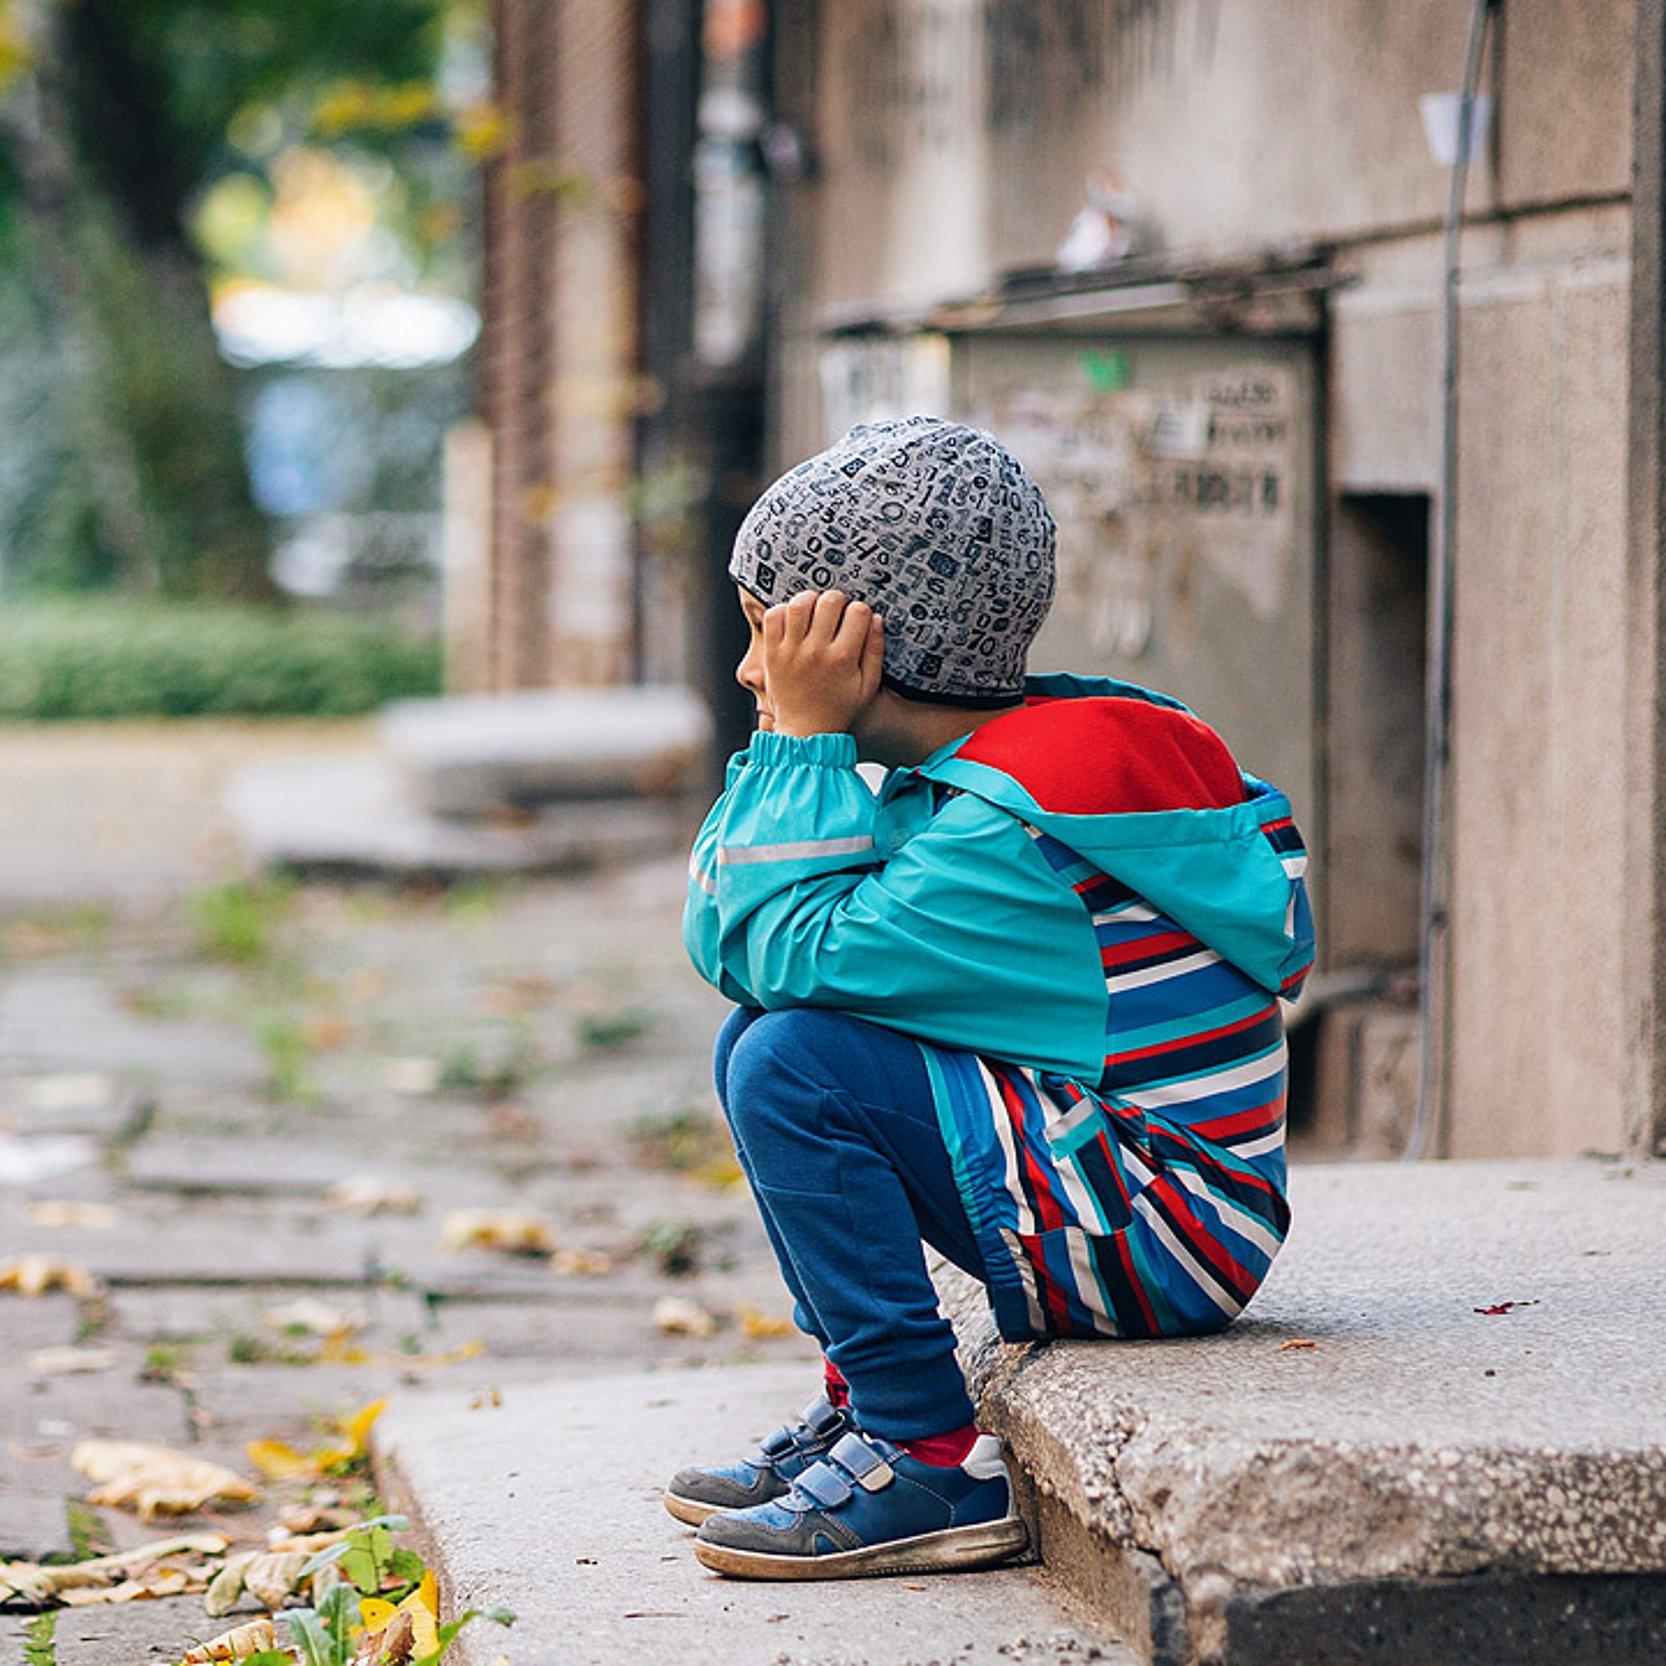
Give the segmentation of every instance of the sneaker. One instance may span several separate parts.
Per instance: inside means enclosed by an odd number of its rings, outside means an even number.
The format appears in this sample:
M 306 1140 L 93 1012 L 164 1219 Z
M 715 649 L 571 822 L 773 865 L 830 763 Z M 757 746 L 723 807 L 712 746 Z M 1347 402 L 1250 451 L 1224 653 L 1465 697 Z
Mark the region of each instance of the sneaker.
M 961 1467 L 928 1465 L 878 1437 L 851 1431 L 838 1439 L 825 1459 L 806 1468 L 777 1501 L 709 1515 L 693 1542 L 696 1559 L 715 1572 L 742 1578 L 788 1580 L 927 1573 L 983 1567 L 1010 1558 L 1025 1549 L 1029 1535 L 1013 1507 L 1011 1482 L 998 1439 L 981 1434 Z
M 747 1458 L 731 1465 L 680 1470 L 663 1496 L 666 1508 L 676 1519 L 697 1527 L 714 1511 L 742 1509 L 770 1502 L 785 1494 L 794 1478 L 827 1453 L 839 1439 L 855 1427 L 848 1414 L 821 1395 L 808 1405 L 797 1424 L 778 1429 Z

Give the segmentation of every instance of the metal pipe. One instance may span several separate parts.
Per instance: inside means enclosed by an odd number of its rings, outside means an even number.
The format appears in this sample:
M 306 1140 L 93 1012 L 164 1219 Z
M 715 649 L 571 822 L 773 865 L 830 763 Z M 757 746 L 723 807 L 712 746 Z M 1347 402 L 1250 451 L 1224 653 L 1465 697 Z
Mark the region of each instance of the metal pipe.
M 1449 859 L 1447 818 L 1459 441 L 1460 265 L 1463 208 L 1470 162 L 1473 112 L 1488 23 L 1502 0 L 1474 0 L 1458 115 L 1458 126 L 1445 225 L 1442 324 L 1443 380 L 1442 455 L 1438 527 L 1430 576 L 1431 606 L 1427 676 L 1420 930 L 1420 1014 L 1421 1056 L 1418 1104 L 1402 1159 L 1415 1160 L 1427 1154 L 1443 1105 L 1450 1032 L 1449 948 Z

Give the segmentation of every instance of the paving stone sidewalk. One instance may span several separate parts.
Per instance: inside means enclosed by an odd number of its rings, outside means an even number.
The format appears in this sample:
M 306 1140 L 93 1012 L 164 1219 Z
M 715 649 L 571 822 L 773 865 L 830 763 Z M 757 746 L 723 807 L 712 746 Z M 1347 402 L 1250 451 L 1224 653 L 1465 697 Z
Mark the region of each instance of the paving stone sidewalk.
M 250 1471 L 244 1445 L 258 1436 L 315 1444 L 317 1426 L 395 1389 L 408 1398 L 616 1371 L 798 1361 L 812 1369 L 719 1125 L 709 1078 L 709 1042 L 725 1008 L 686 968 L 676 925 L 684 881 L 680 860 L 562 880 L 413 892 L 197 885 L 134 910 L 73 905 L 42 879 L 50 907 L 16 898 L 0 918 L 0 1262 L 42 1253 L 79 1265 L 99 1286 L 96 1297 L 0 1295 L 1 1554 L 37 1555 L 138 1542 L 154 1532 L 116 1510 L 88 1512 L 68 1452 L 85 1436 L 154 1439 Z M 63 1613 L 56 1633 L 60 1666 L 170 1659 L 213 1629 L 195 1596 Z M 443 1229 L 454 1210 L 530 1211 L 546 1224 L 555 1259 L 447 1246 Z M 361 1215 L 330 1202 L 337 1182 L 369 1175 L 414 1195 L 414 1212 Z M 270 1504 L 247 1513 L 191 1518 L 255 1546 L 273 1517 Z M 38 1351 L 79 1345 L 108 1351 L 103 1369 L 63 1376 Z M 353 1325 L 335 1342 L 307 1331 L 302 1299 Z M 695 1334 L 662 1329 L 655 1308 L 667 1296 L 688 1304 Z M 4 1616 L 0 1643 L 17 1644 L 25 1622 Z

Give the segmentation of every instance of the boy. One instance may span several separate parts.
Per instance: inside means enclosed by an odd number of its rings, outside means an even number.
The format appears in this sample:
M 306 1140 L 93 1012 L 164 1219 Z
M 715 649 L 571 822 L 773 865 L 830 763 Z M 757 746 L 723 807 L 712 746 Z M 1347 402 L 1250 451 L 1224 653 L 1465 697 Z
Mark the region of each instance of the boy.
M 683 934 L 696 969 L 736 1004 L 715 1048 L 717 1091 L 802 1328 L 823 1347 L 826 1392 L 741 1463 L 680 1472 L 665 1495 L 706 1567 L 741 1577 L 816 1578 L 981 1566 L 1025 1546 L 998 1441 L 980 1432 L 923 1257 L 922 1240 L 982 1281 L 1004 1338 L 1187 1336 L 1224 1326 L 1257 1289 L 1288 1229 L 1283 1142 L 1285 1055 L 1280 999 L 1296 995 L 1314 952 L 1300 841 L 1283 795 L 1238 768 L 1220 738 L 1172 698 L 1104 679 L 1023 675 L 1027 650 L 1053 598 L 1054 527 L 1037 488 L 995 439 L 953 423 L 920 417 L 860 427 L 771 486 L 743 522 L 730 566 L 753 637 L 736 677 L 756 698 L 759 725 L 695 842 Z M 854 767 L 860 755 L 891 766 L 876 797 Z

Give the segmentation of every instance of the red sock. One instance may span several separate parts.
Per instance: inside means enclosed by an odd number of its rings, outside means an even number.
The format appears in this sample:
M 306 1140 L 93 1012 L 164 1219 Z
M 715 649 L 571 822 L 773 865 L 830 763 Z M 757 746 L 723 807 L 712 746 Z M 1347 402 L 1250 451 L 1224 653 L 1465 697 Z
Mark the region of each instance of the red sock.
M 842 1374 L 830 1359 L 824 1358 L 825 1393 L 830 1404 L 840 1410 L 849 1406 L 849 1387 Z
M 933 1436 L 897 1442 L 909 1455 L 926 1464 L 943 1467 L 956 1467 L 964 1463 L 980 1433 L 974 1424 L 969 1423 L 957 1429 Z

